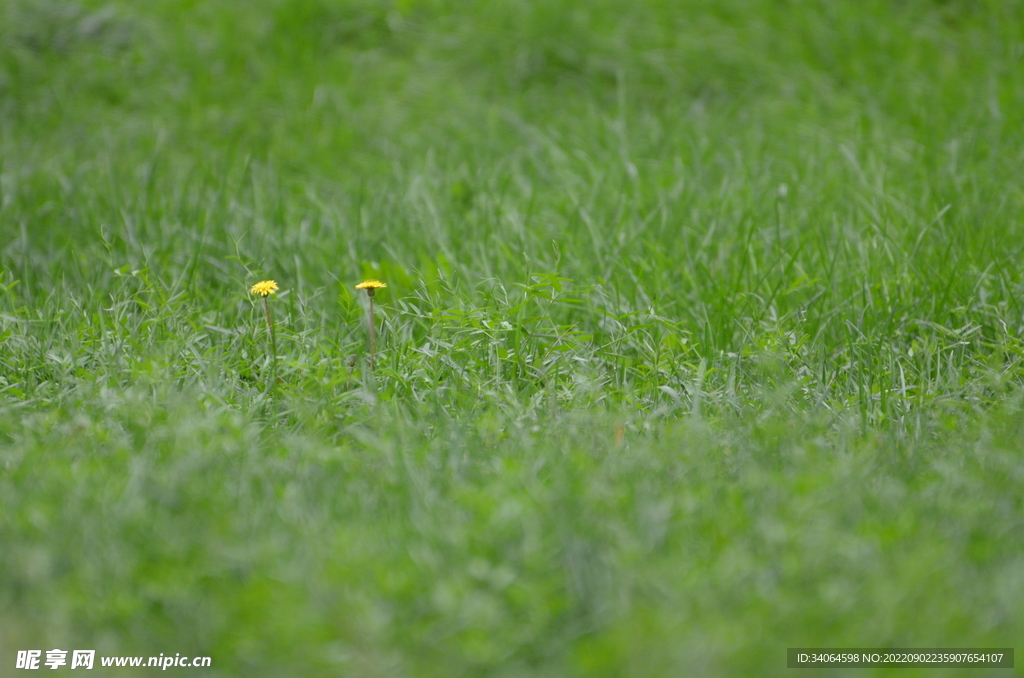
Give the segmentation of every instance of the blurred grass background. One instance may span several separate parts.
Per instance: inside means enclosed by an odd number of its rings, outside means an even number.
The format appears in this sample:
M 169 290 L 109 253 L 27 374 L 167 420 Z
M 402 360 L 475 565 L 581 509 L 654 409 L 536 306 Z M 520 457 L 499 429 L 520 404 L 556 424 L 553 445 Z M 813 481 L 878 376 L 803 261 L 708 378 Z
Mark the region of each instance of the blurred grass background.
M 1024 636 L 1022 405 L 1021 161 L 1024 156 L 1024 5 L 1015 1 L 638 0 L 350 1 L 306 0 L 99 2 L 0 0 L 0 675 L 12 674 L 17 649 L 96 649 L 102 654 L 212 656 L 202 675 L 562 676 L 783 675 L 788 646 L 1007 646 Z M 276 311 L 281 384 L 265 389 L 270 369 L 262 310 L 245 293 L 255 280 L 278 280 Z M 351 286 L 370 275 L 390 285 L 376 299 L 381 344 L 376 373 L 366 370 L 366 302 Z

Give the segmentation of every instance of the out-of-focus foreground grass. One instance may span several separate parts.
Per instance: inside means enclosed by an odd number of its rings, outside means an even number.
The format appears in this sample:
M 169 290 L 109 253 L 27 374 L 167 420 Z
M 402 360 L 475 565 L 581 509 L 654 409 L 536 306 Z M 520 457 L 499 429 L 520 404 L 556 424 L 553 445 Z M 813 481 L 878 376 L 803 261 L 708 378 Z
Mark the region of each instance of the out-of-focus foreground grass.
M 1020 2 L 748 0 L 639 1 L 261 0 L 246 2 L 5 0 L 0 18 L 0 675 L 12 674 L 17 649 L 96 649 L 104 655 L 208 654 L 214 665 L 193 675 L 568 676 L 783 675 L 787 646 L 1009 646 L 1024 635 L 1024 542 L 1022 194 L 1018 178 L 1024 151 L 1024 7 Z M 274 384 L 262 308 L 246 295 L 249 284 L 275 278 L 279 384 Z M 366 368 L 366 299 L 351 288 L 362 277 L 379 277 L 377 370 Z

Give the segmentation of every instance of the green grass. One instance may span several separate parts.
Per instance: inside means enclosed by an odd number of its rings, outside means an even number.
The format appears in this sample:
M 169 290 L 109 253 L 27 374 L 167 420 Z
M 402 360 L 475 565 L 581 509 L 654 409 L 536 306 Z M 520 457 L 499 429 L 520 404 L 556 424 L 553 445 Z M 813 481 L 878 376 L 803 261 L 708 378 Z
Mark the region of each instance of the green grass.
M 208 654 L 204 676 L 784 676 L 786 647 L 1007 647 L 1024 636 L 1024 228 L 1024 4 L 1015 1 L 621 0 L 418 0 L 90 1 L 0 0 L 0 676 L 13 675 L 17 649 L 95 649 L 106 655 Z M 369 371 L 367 301 L 352 285 L 369 276 L 389 284 L 376 298 L 377 368 Z M 276 370 L 262 307 L 247 288 L 275 279 Z M 967 669 L 863 672 L 867 675 L 974 675 Z

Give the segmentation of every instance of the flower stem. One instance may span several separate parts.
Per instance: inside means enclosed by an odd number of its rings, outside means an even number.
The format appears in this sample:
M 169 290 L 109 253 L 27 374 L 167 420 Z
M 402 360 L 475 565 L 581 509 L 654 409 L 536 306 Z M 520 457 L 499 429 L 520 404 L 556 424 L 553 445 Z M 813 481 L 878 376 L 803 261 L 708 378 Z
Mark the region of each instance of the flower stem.
M 271 342 L 272 370 L 271 379 L 267 388 L 268 391 L 276 385 L 277 381 L 277 368 L 276 345 L 276 339 L 272 317 L 268 297 L 264 295 L 264 302 L 266 314 L 267 324 Z
M 373 302 L 373 297 L 369 296 L 370 311 L 369 309 L 370 317 L 370 369 L 373 370 L 375 365 L 375 339 L 374 335 L 375 329 L 374 323 Z

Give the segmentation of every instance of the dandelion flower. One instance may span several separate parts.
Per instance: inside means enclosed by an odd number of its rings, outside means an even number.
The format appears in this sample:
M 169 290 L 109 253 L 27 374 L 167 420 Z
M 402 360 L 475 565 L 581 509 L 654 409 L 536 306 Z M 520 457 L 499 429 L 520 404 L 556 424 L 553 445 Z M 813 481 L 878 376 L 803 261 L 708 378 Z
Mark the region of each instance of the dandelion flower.
M 368 296 L 373 297 L 375 293 L 376 289 L 385 288 L 388 286 L 376 279 L 371 279 L 360 283 L 355 286 L 355 289 L 359 290 L 366 289 Z
M 259 296 L 263 298 L 267 324 L 271 347 L 272 369 L 271 378 L 267 386 L 268 391 L 273 388 L 277 380 L 277 361 L 276 338 L 274 330 L 274 325 L 269 304 L 269 296 L 276 293 L 279 288 L 277 283 L 273 280 L 265 280 L 257 283 L 251 287 L 250 293 Z
M 358 290 L 366 289 L 369 299 L 369 319 L 370 341 L 370 365 L 371 371 L 374 367 L 375 362 L 374 327 L 373 298 L 377 289 L 386 288 L 387 285 L 375 279 L 371 279 L 361 282 L 354 287 Z
M 277 283 L 272 280 L 267 280 L 265 281 L 261 281 L 252 286 L 250 293 L 256 295 L 266 298 L 268 296 L 275 293 L 279 288 Z

